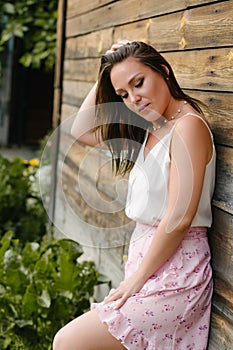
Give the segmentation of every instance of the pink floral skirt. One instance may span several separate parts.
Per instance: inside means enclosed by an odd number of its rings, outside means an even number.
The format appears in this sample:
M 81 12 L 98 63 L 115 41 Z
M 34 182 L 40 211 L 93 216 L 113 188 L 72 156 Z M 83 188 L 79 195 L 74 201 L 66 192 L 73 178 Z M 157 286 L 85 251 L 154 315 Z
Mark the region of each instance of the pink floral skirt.
M 205 227 L 192 227 L 187 234 L 173 256 L 158 270 L 147 281 L 139 292 L 129 298 L 119 310 L 114 309 L 115 302 L 105 304 L 101 303 L 93 304 L 92 308 L 97 310 L 100 320 L 108 325 L 109 332 L 116 338 L 120 340 L 126 349 L 135 350 L 207 350 L 212 292 L 213 287 L 212 280 L 212 270 L 210 264 L 210 252 Z M 156 227 L 138 223 L 137 224 L 130 241 L 128 260 L 125 267 L 125 278 L 129 277 L 138 267 L 148 249 L 156 231 Z

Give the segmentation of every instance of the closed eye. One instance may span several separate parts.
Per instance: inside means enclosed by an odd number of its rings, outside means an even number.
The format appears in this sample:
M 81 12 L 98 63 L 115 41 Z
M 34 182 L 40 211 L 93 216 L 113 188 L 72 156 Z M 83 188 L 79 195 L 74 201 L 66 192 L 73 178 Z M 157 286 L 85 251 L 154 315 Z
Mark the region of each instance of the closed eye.
M 140 79 L 138 83 L 134 85 L 136 89 L 137 88 L 138 88 L 142 86 L 144 81 L 144 78 Z M 119 96 L 123 99 L 127 99 L 128 95 L 128 93 L 124 93 L 126 94 L 120 94 Z
M 126 99 L 128 97 L 128 93 L 124 93 L 126 94 L 120 95 L 120 96 L 122 99 Z
M 134 86 L 137 88 L 142 86 L 144 81 L 144 78 L 140 79 L 140 81 Z

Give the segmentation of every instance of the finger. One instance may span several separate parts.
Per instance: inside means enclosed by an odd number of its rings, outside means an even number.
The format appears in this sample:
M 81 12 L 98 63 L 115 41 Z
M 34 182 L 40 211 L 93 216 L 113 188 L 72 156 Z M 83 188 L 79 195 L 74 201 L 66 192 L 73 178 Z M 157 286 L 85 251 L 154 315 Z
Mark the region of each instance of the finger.
M 132 41 L 125 39 L 118 42 L 118 43 L 122 45 L 126 45 L 131 43 Z
M 118 309 L 122 307 L 125 303 L 129 297 L 128 295 L 121 297 L 117 303 L 116 304 L 114 308 L 115 309 L 117 310 Z
M 122 293 L 116 292 L 112 293 L 112 294 L 107 296 L 104 300 L 104 303 L 109 303 L 107 302 L 115 301 L 122 297 Z
M 127 40 L 124 40 L 120 41 L 112 45 L 111 49 L 115 50 L 122 46 L 126 45 L 131 43 L 131 41 Z
M 114 50 L 107 50 L 105 54 L 110 54 L 114 52 Z
M 114 288 L 112 288 L 109 292 L 107 296 L 107 297 L 113 295 L 115 293 L 116 293 L 117 290 Z
M 109 54 L 115 51 L 122 46 L 126 45 L 131 43 L 131 41 L 127 40 L 122 40 L 118 42 L 113 44 L 111 48 L 111 49 L 106 51 L 106 54 Z

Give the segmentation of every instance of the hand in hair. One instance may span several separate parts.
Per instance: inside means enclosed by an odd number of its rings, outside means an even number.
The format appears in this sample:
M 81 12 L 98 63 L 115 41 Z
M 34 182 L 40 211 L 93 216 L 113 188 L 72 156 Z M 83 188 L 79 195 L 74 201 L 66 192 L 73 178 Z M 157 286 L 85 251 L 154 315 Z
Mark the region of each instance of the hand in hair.
M 111 50 L 107 50 L 106 53 L 107 54 L 109 54 L 115 51 L 120 47 L 124 45 L 126 45 L 132 42 L 128 40 L 120 40 L 122 41 L 118 41 L 118 42 L 113 44 L 110 49 Z

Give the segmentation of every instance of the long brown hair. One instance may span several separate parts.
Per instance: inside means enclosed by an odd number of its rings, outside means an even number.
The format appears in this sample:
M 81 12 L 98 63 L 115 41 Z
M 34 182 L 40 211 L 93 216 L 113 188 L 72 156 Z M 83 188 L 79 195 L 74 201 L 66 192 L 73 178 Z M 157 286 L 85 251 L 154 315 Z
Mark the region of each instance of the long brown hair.
M 111 152 L 116 174 L 124 174 L 132 169 L 141 146 L 145 138 L 146 131 L 151 124 L 127 108 L 121 97 L 117 95 L 112 85 L 110 77 L 110 72 L 114 65 L 125 60 L 129 57 L 133 57 L 143 64 L 162 75 L 173 97 L 178 100 L 185 100 L 198 112 L 202 114 L 201 102 L 185 94 L 180 87 L 175 77 L 171 66 L 159 52 L 151 46 L 143 42 L 138 41 L 134 41 L 120 47 L 115 51 L 101 56 L 101 63 L 98 78 L 98 83 L 96 93 L 96 115 L 97 129 L 100 129 L 102 139 L 106 142 Z

